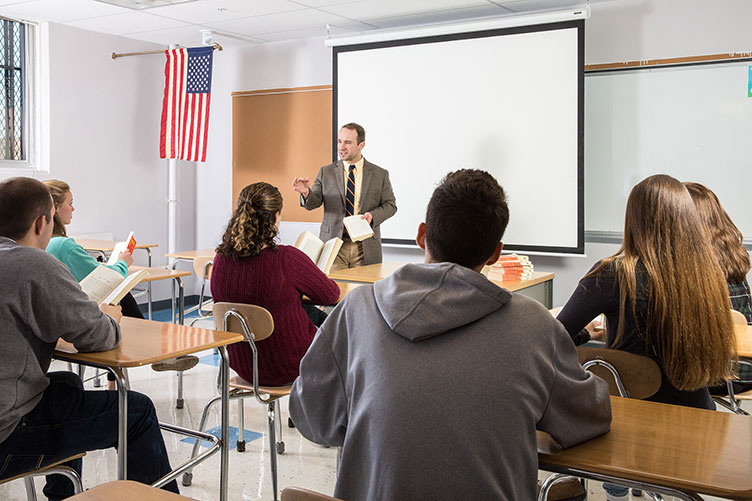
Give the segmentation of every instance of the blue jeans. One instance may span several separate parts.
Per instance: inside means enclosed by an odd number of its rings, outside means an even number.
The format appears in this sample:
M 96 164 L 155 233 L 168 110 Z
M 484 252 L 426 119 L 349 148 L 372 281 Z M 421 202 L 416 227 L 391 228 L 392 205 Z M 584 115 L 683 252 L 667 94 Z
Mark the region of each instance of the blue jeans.
M 55 372 L 47 374 L 51 382 L 44 392 L 41 400 L 32 411 L 25 415 L 11 434 L 0 445 L 0 479 L 9 477 L 45 466 L 82 452 L 116 447 L 118 439 L 118 396 L 116 391 L 84 391 L 82 381 L 76 374 L 69 372 Z M 171 469 L 153 404 L 147 396 L 129 390 L 127 399 L 128 411 L 128 454 L 127 463 L 128 479 L 150 484 L 167 474 Z M 69 479 L 61 475 L 48 475 L 44 493 L 51 501 L 73 496 L 73 486 Z M 79 459 L 66 464 L 81 473 L 82 461 Z M 178 493 L 177 483 L 173 480 L 163 488 Z
M 609 494 L 616 497 L 628 495 L 629 491 L 630 490 L 626 487 L 610 483 L 604 482 L 603 485 L 603 489 Z

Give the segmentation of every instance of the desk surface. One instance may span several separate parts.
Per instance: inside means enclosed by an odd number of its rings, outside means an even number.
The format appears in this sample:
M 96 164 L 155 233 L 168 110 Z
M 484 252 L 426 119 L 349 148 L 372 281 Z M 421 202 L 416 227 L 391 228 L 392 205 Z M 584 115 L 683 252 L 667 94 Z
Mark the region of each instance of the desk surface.
M 119 480 L 98 485 L 68 499 L 71 501 L 131 501 L 135 499 L 140 499 L 146 501 L 189 501 L 193 499 L 169 492 L 161 489 L 157 489 L 138 482 L 125 480 Z
M 108 252 L 112 251 L 118 242 L 105 240 L 83 239 L 76 238 L 75 241 L 85 249 L 93 251 Z M 135 249 L 146 249 L 158 247 L 158 244 L 149 244 L 137 243 Z
M 165 257 L 172 258 L 191 260 L 203 257 L 213 257 L 215 254 L 215 249 L 208 249 L 185 251 L 181 251 L 170 253 L 165 254 Z
M 381 263 L 334 271 L 330 272 L 328 276 L 333 280 L 342 281 L 371 283 L 389 276 L 395 271 L 407 263 Z M 501 282 L 497 281 L 492 281 L 496 284 L 511 291 L 515 291 L 554 279 L 554 273 L 534 272 L 532 277 L 526 280 L 506 281 Z
M 93 353 L 78 353 L 70 343 L 59 339 L 54 357 L 75 362 L 80 361 L 110 367 L 137 367 L 245 340 L 242 334 L 211 330 L 154 321 L 122 317 L 121 322 L 122 339 L 120 345 L 111 350 Z
M 752 420 L 747 416 L 615 397 L 611 397 L 613 416 L 611 431 L 602 436 L 566 450 L 559 450 L 547 434 L 538 432 L 538 455 L 541 469 L 559 471 L 564 467 L 619 477 L 687 491 L 733 499 L 752 499 Z
M 147 267 L 134 265 L 129 267 L 129 273 L 142 270 L 146 270 L 149 274 L 140 282 L 148 282 L 169 279 L 193 275 L 191 271 L 181 270 L 183 271 L 176 270 L 172 270 L 160 267 Z

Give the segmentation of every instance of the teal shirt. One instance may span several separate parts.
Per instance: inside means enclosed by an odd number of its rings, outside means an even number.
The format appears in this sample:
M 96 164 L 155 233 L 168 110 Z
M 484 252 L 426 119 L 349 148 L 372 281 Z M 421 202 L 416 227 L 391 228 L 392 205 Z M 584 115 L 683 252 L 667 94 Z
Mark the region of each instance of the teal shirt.
M 77 281 L 81 281 L 98 266 L 106 266 L 121 274 L 125 278 L 128 272 L 128 266 L 126 262 L 122 260 L 118 260 L 114 265 L 108 266 L 100 263 L 72 238 L 64 237 L 53 237 L 47 246 L 46 251 L 51 254 L 67 266 L 71 273 Z

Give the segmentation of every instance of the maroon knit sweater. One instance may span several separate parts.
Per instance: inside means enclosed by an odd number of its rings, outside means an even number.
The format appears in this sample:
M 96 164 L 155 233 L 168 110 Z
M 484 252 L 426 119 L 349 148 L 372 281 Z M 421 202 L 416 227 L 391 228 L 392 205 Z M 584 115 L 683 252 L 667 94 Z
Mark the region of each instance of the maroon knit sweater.
M 339 297 L 339 287 L 331 280 L 302 252 L 295 247 L 279 245 L 276 250 L 264 249 L 258 256 L 236 260 L 216 254 L 211 277 L 211 287 L 212 297 L 215 302 L 236 302 L 262 306 L 270 312 L 274 321 L 274 331 L 270 338 L 257 342 L 259 383 L 263 385 L 278 386 L 289 384 L 299 375 L 299 365 L 314 337 L 316 328 L 302 308 L 301 295 L 307 295 L 315 304 L 325 305 L 334 304 Z M 245 341 L 228 346 L 230 367 L 249 383 L 253 378 L 253 356 L 249 344 Z

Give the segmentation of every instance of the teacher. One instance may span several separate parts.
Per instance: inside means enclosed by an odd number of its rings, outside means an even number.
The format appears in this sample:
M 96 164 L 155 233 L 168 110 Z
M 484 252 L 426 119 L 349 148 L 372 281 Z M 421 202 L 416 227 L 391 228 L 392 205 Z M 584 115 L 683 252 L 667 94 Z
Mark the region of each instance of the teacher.
M 335 237 L 342 237 L 343 244 L 332 267 L 332 271 L 340 269 L 382 262 L 381 238 L 379 225 L 396 213 L 397 207 L 389 177 L 388 171 L 366 160 L 361 153 L 365 143 L 365 129 L 356 123 L 348 123 L 339 130 L 337 142 L 340 161 L 321 167 L 313 184 L 309 188 L 309 178 L 296 177 L 293 182 L 293 189 L 300 194 L 300 205 L 309 211 L 324 205 L 324 216 L 320 228 L 319 237 L 323 242 Z M 374 232 L 372 237 L 360 242 L 352 242 L 342 223 L 345 216 L 360 214 L 371 226 Z

